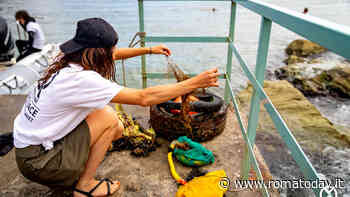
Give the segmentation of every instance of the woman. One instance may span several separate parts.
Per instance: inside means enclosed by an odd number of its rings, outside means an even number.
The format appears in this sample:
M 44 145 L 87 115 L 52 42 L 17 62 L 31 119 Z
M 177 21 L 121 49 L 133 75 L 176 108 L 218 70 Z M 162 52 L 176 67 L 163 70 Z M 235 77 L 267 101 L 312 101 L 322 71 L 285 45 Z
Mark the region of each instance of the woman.
M 18 166 L 23 175 L 33 181 L 52 187 L 74 188 L 74 197 L 93 196 L 106 196 L 118 190 L 120 183 L 109 179 L 95 180 L 96 171 L 112 141 L 116 140 L 122 136 L 123 126 L 115 111 L 106 104 L 110 102 L 146 106 L 161 103 L 199 88 L 218 86 L 217 79 L 217 69 L 211 69 L 185 81 L 176 84 L 155 86 L 140 90 L 123 87 L 113 82 L 115 75 L 114 60 L 124 59 L 146 54 L 162 54 L 168 56 L 172 53 L 163 45 L 147 48 L 115 48 L 119 37 L 112 26 L 102 19 L 98 18 L 90 18 L 78 22 L 75 37 L 59 47 L 63 53 L 54 64 L 50 66 L 46 75 L 39 81 L 38 85 L 28 97 L 22 110 L 15 120 L 14 125 L 14 142 L 16 149 L 16 158 Z
M 44 45 L 45 41 L 45 37 L 42 30 L 40 26 L 33 17 L 30 16 L 27 11 L 23 10 L 19 10 L 21 11 L 17 11 L 15 15 L 16 21 L 21 24 L 24 29 L 28 34 L 29 38 L 28 40 L 18 40 L 16 41 L 16 45 L 19 51 L 20 55 L 17 59 L 17 61 L 18 61 L 31 54 L 37 52 L 41 51 Z

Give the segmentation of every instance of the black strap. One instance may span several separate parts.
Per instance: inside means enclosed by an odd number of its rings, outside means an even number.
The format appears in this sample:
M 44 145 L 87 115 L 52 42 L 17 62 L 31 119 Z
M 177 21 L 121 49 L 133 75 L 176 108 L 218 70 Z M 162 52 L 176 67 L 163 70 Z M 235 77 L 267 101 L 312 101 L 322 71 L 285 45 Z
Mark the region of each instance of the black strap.
M 87 196 L 88 197 L 93 197 L 92 194 L 103 182 L 106 182 L 107 186 L 107 196 L 111 195 L 110 190 L 110 184 L 113 184 L 113 182 L 107 178 L 103 178 L 105 179 L 100 180 L 100 182 L 92 189 L 88 192 L 83 191 L 75 188 L 74 191 L 76 191 Z
M 90 192 L 86 192 L 75 188 L 74 191 L 75 191 L 82 194 L 86 195 L 88 197 L 93 197 L 91 193 L 90 195 Z
M 113 183 L 113 182 L 107 178 L 102 179 L 92 190 L 91 189 L 89 193 L 91 194 L 104 182 L 106 182 L 107 186 L 107 195 L 110 195 L 110 183 L 114 184 Z
M 106 179 L 107 189 L 107 196 L 111 195 L 110 190 L 110 183 L 109 183 L 110 181 L 113 185 L 113 182 L 108 179 Z

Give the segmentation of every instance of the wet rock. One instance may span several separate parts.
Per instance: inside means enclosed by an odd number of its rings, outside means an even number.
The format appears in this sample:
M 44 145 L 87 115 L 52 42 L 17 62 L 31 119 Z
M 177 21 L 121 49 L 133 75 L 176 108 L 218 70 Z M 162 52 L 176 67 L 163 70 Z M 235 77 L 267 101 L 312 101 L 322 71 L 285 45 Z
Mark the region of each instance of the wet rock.
M 315 106 L 310 103 L 299 90 L 295 88 L 287 81 L 265 81 L 264 88 L 265 91 L 281 115 L 296 138 L 298 142 L 311 150 L 319 151 L 320 149 L 329 145 L 337 147 L 350 147 L 350 133 L 345 133 L 338 130 L 335 127 L 329 120 L 322 116 Z M 274 125 L 271 119 L 263 106 L 262 105 L 259 120 L 258 131 L 271 132 L 278 134 Z M 242 111 L 249 111 L 250 101 L 253 88 L 250 84 L 246 89 L 240 92 L 238 95 Z
M 277 69 L 275 72 L 277 78 L 282 80 L 286 80 L 293 84 L 297 88 L 301 91 L 307 96 L 325 96 L 330 95 L 337 98 L 345 98 L 350 99 L 350 65 L 346 64 L 339 64 L 328 62 L 323 63 L 307 64 L 293 64 Z
M 322 63 L 323 62 L 322 58 L 315 58 L 310 60 L 306 63 L 311 64 L 315 64 Z
M 341 194 L 345 196 L 350 194 L 350 158 L 349 160 L 350 154 L 350 149 L 336 149 L 332 151 L 326 151 L 331 149 L 327 147 L 322 152 L 324 153 L 323 156 L 324 163 L 319 165 L 320 168 L 322 168 L 323 173 L 332 183 L 334 185 L 336 179 L 340 179 L 344 181 L 340 186 L 344 188 L 337 189 L 338 193 L 341 197 Z M 323 165 L 326 164 L 328 165 Z
M 298 63 L 302 63 L 306 61 L 304 58 L 296 56 L 297 55 L 290 55 L 285 61 L 284 59 L 284 63 L 286 63 L 288 65 Z
M 316 78 L 317 81 L 322 83 L 322 82 L 326 84 L 326 88 L 330 91 L 331 94 L 335 94 L 337 96 L 348 98 L 350 98 L 350 67 L 346 66 L 342 67 L 338 67 L 324 72 Z
M 319 54 L 326 51 L 327 50 L 323 47 L 317 44 L 307 40 L 297 39 L 290 43 L 286 49 L 285 50 L 286 54 L 290 55 L 294 55 L 300 57 L 307 57 L 311 55 L 318 54 Z
M 338 196 L 350 196 L 350 159 L 347 158 L 350 156 L 350 149 L 342 149 L 344 148 L 337 149 L 332 146 L 327 146 L 323 149 L 321 149 L 310 151 L 306 146 L 302 145 L 302 148 L 317 172 L 321 180 L 327 180 L 334 184 L 335 184 L 337 178 L 344 180 L 344 188 L 337 188 Z M 287 147 L 279 135 L 277 136 L 274 132 L 258 130 L 256 138 L 256 143 L 263 155 L 273 175 L 275 180 L 286 180 L 301 179 L 305 180 L 299 167 L 292 157 L 288 153 L 288 149 Z M 294 190 L 285 188 L 281 188 L 280 190 L 281 197 L 294 196 L 305 196 L 303 192 L 308 192 L 306 191 Z M 271 152 L 266 146 L 275 146 L 275 151 Z M 312 194 L 312 190 L 307 190 L 311 193 L 307 197 L 316 196 Z
M 323 155 L 326 155 L 334 152 L 337 150 L 333 147 L 329 146 L 330 147 L 326 147 L 322 152 Z

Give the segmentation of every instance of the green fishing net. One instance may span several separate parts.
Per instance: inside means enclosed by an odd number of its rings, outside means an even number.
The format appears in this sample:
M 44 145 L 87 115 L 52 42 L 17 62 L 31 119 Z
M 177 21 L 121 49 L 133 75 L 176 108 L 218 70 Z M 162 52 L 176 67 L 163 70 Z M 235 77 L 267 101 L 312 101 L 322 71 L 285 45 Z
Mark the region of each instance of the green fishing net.
M 209 150 L 207 149 L 199 143 L 193 141 L 185 136 L 182 136 L 177 139 L 178 142 L 182 143 L 186 142 L 188 144 L 191 149 L 187 150 L 184 150 L 179 148 L 175 148 L 173 154 L 174 152 L 175 157 L 182 163 L 189 166 L 200 166 L 207 165 L 213 163 L 215 161 L 213 153 Z

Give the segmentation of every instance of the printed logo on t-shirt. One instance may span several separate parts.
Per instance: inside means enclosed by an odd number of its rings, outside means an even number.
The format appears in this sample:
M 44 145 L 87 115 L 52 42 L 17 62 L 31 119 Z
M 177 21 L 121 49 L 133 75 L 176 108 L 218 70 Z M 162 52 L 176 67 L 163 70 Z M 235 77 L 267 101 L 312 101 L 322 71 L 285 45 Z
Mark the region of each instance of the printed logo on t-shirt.
M 41 94 L 42 90 L 48 87 L 52 82 L 59 72 L 57 72 L 52 75 L 52 77 L 45 83 L 41 84 L 39 83 L 37 87 L 34 88 L 34 90 L 28 97 L 25 104 L 25 109 L 24 114 L 28 121 L 32 122 L 32 121 L 37 119 L 40 113 L 40 109 L 38 106 L 39 99 Z
M 28 99 L 27 100 L 27 101 L 25 105 L 25 110 L 24 114 L 25 116 L 28 120 L 28 121 L 32 122 L 33 120 L 37 119 L 38 116 L 40 112 L 40 110 L 35 104 L 33 101 L 34 100 L 30 98 Z
M 38 103 L 41 93 L 42 90 L 48 87 L 59 73 L 59 71 L 55 72 L 57 73 L 54 73 L 48 81 L 46 81 L 46 83 L 41 84 L 39 83 L 37 87 L 34 90 L 34 99 L 35 103 Z

